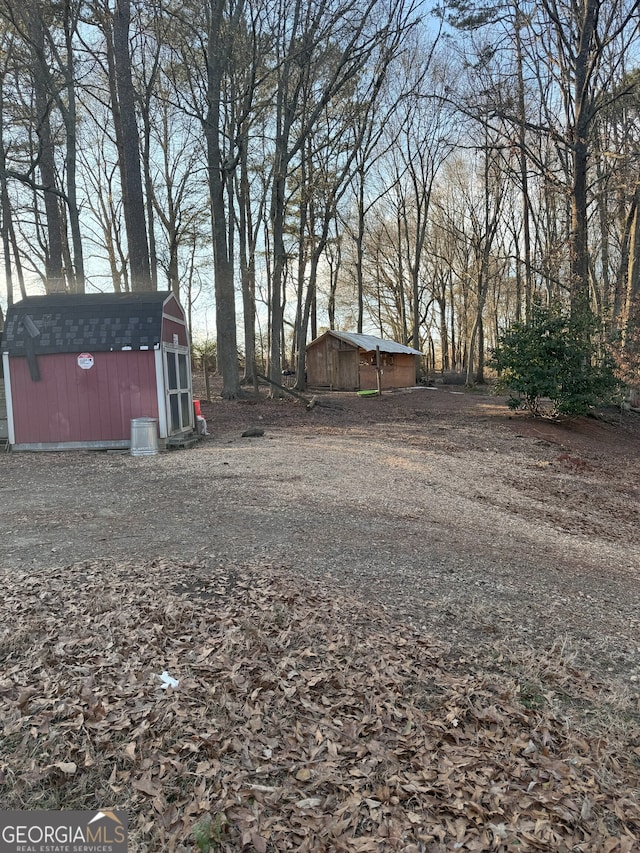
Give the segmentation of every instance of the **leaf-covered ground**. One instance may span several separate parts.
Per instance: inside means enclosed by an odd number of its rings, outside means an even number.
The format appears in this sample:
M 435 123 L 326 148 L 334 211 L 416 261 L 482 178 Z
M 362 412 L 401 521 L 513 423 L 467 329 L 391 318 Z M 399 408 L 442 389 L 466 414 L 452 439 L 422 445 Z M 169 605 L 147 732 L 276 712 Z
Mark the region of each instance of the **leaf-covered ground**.
M 0 632 L 0 801 L 3 808 L 119 808 L 128 811 L 132 851 L 392 851 L 632 851 L 640 849 L 640 743 L 637 723 L 630 719 L 627 727 L 575 726 L 542 691 L 542 682 L 585 711 L 603 707 L 603 688 L 556 646 L 531 652 L 545 682 L 522 681 L 524 645 L 496 654 L 494 660 L 455 659 L 447 643 L 412 629 L 383 608 L 360 602 L 330 584 L 305 580 L 272 566 L 225 569 L 158 559 L 150 563 L 95 560 L 49 570 L 12 569 L 1 572 L 4 599 Z

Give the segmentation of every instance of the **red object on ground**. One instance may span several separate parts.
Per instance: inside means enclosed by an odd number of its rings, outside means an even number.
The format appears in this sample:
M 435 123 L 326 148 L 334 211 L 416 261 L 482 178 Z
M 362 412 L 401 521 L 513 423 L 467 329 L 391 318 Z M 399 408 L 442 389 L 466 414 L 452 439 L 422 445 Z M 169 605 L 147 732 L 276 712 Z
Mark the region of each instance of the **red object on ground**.
M 193 403 L 195 415 L 198 417 L 201 417 L 201 402 L 198 400 L 194 400 Z

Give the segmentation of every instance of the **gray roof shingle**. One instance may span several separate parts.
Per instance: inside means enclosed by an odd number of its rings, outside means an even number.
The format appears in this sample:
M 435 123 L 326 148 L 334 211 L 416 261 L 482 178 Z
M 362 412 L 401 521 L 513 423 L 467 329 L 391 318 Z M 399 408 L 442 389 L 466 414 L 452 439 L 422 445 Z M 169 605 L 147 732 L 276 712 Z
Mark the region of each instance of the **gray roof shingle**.
M 170 295 L 169 290 L 146 293 L 70 294 L 51 294 L 44 296 L 30 296 L 11 306 L 7 311 L 2 348 L 13 356 L 28 355 L 27 342 L 34 355 L 65 352 L 102 351 L 148 348 L 152 349 L 159 344 L 161 336 L 163 305 Z

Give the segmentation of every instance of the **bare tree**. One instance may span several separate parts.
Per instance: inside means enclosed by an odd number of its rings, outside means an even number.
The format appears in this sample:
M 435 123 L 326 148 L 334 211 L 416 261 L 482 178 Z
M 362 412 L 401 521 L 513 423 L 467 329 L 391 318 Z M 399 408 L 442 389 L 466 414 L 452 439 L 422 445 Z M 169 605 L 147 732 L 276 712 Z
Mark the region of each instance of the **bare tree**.
M 81 4 L 74 1 L 51 8 L 39 0 L 20 5 L 12 0 L 4 0 L 0 5 L 0 14 L 31 59 L 32 89 L 35 112 L 33 124 L 38 140 L 38 148 L 34 167 L 15 176 L 26 184 L 32 184 L 36 162 L 40 177 L 48 232 L 45 256 L 45 277 L 48 289 L 82 292 L 84 288 L 84 263 L 77 181 L 77 137 L 78 121 L 77 108 L 76 37 Z M 64 167 L 59 168 L 57 152 L 62 146 L 57 130 L 54 114 L 61 118 L 64 131 Z M 70 230 L 72 249 L 68 247 L 67 222 Z
M 270 218 L 273 263 L 271 296 L 270 377 L 278 382 L 281 371 L 281 342 L 283 322 L 283 290 L 287 253 L 284 236 L 286 223 L 287 179 L 290 165 L 315 130 L 319 119 L 328 105 L 365 73 L 369 62 L 388 42 L 390 35 L 409 28 L 413 22 L 413 9 L 395 1 L 385 8 L 376 0 L 370 0 L 364 5 L 353 3 L 312 3 L 305 5 L 299 0 L 283 0 L 278 9 L 276 53 L 277 73 L 275 92 L 275 124 L 274 157 Z M 305 92 L 313 92 L 312 104 L 304 99 Z
M 609 101 L 622 56 L 638 35 L 640 3 L 635 0 L 623 3 L 586 0 L 573 4 L 560 0 L 543 0 L 541 6 L 546 18 L 536 23 L 535 28 L 549 56 L 554 56 L 553 67 L 558 69 L 556 80 L 561 94 L 564 111 L 563 138 L 568 147 L 570 168 L 568 178 L 571 217 L 570 226 L 571 301 L 573 313 L 585 311 L 590 305 L 588 233 L 588 164 L 593 136 L 592 128 L 597 112 Z
M 36 112 L 34 126 L 38 141 L 38 152 L 37 157 L 42 186 L 48 238 L 45 261 L 45 272 L 47 289 L 54 292 L 64 290 L 62 223 L 60 212 L 55 159 L 55 141 L 51 125 L 51 101 L 46 68 L 42 60 L 45 53 L 45 36 L 44 27 L 37 3 L 33 0 L 25 8 L 27 19 L 28 42 L 32 59 L 32 74 L 35 108 Z
M 115 8 L 112 15 L 107 14 L 104 18 L 107 53 L 112 91 L 112 106 L 118 149 L 122 188 L 123 210 L 126 229 L 132 291 L 153 290 L 150 268 L 145 206 L 142 183 L 138 129 L 135 108 L 136 95 L 133 84 L 129 43 L 131 16 L 130 0 L 116 0 Z
M 226 20 L 224 0 L 209 0 L 208 6 L 207 57 L 207 109 L 203 124 L 207 150 L 208 175 L 211 201 L 212 235 L 214 254 L 216 307 L 217 357 L 223 378 L 223 396 L 228 399 L 236 398 L 240 388 L 238 364 L 234 280 L 233 248 L 229 238 L 229 222 L 225 198 L 227 192 L 229 173 L 235 166 L 232 153 L 221 146 L 221 135 L 225 127 L 223 100 L 224 75 L 229 71 L 232 43 L 229 33 L 233 32 L 242 11 L 242 0 L 237 3 L 231 14 L 231 20 Z

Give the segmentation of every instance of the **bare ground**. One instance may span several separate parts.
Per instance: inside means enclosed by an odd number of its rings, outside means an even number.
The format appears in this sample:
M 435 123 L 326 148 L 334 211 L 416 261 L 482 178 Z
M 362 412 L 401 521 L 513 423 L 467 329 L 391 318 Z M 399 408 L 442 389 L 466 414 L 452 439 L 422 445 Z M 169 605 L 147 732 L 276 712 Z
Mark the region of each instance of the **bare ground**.
M 587 662 L 601 672 L 619 671 L 623 684 L 640 675 L 638 578 L 640 573 L 640 416 L 633 414 L 555 424 L 508 412 L 501 399 L 448 387 L 392 392 L 379 399 L 363 399 L 351 394 L 323 395 L 326 405 L 308 412 L 302 404 L 288 400 L 202 403 L 211 434 L 194 449 L 145 458 L 108 453 L 10 454 L 3 456 L 0 559 L 3 566 L 40 568 L 94 558 L 201 560 L 210 565 L 253 562 L 278 565 L 307 576 L 323 578 L 330 575 L 360 596 L 382 601 L 427 630 L 472 640 L 516 637 L 543 640 L 564 636 L 575 642 Z M 241 438 L 242 430 L 256 426 L 266 430 L 262 438 Z
M 108 453 L 8 454 L 1 457 L 0 562 L 8 591 L 14 577 L 63 578 L 67 566 L 71 585 L 82 583 L 82 565 L 120 566 L 148 567 L 159 600 L 167 592 L 156 566 L 178 565 L 183 591 L 208 606 L 202 578 L 237 576 L 289 578 L 292 588 L 309 580 L 323 590 L 324 600 L 355 607 L 361 621 L 384 611 L 386 624 L 438 642 L 451 673 L 496 672 L 514 678 L 523 708 L 544 708 L 576 730 L 612 738 L 629 761 L 623 775 L 638 767 L 640 704 L 640 461 L 640 415 L 611 413 L 561 424 L 530 419 L 525 413 L 509 413 L 502 399 L 449 386 L 392 392 L 369 400 L 353 394 L 325 394 L 312 412 L 290 399 L 202 403 L 210 434 L 196 448 L 144 458 Z M 566 846 L 570 849 L 633 850 L 622 839 L 619 846 Z M 263 437 L 241 438 L 248 426 L 264 429 Z M 635 824 L 615 837 L 637 839 Z M 504 849 L 489 838 L 488 845 L 456 849 Z M 192 589 L 184 579 L 185 565 L 196 580 Z M 566 849 L 519 845 L 515 849 Z M 453 849 L 435 840 L 433 850 Z

